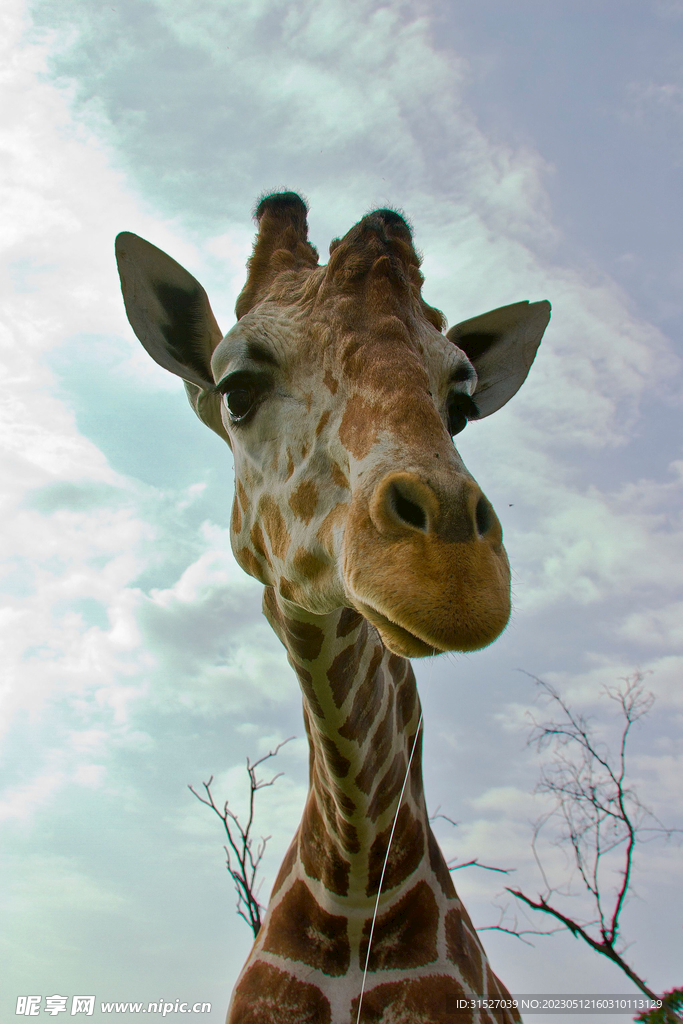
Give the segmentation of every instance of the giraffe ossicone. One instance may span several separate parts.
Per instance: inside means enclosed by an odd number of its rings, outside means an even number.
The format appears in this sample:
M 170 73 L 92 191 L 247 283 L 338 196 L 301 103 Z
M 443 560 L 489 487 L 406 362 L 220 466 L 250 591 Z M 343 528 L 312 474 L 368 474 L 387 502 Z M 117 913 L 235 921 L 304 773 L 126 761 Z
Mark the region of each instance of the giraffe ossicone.
M 376 210 L 331 244 L 329 264 L 322 266 L 307 234 L 307 207 L 298 195 L 284 191 L 262 199 L 256 210 L 258 231 L 234 327 L 223 337 L 201 284 L 169 256 L 131 232 L 118 235 L 116 249 L 125 307 L 133 330 L 154 360 L 184 380 L 191 403 L 200 419 L 227 441 L 233 451 L 236 479 L 230 538 L 238 564 L 264 584 L 264 613 L 285 648 L 302 690 L 304 719 L 310 744 L 310 784 L 304 815 L 278 875 L 261 930 L 235 988 L 228 1014 L 228 1024 L 355 1024 L 366 958 L 368 970 L 360 1020 L 418 1024 L 493 1020 L 484 1009 L 456 1016 L 457 999 L 507 995 L 490 966 L 429 826 L 423 791 L 420 736 L 400 809 L 398 803 L 421 712 L 410 657 L 479 649 L 497 639 L 510 614 L 510 574 L 497 515 L 462 462 L 451 438 L 470 421 L 496 412 L 516 393 L 528 374 L 550 315 L 549 302 L 517 302 L 445 329 L 445 319 L 421 297 L 422 276 L 409 225 L 396 211 Z M 394 819 L 395 827 L 368 956 L 372 916 Z M 517 1019 L 507 1010 L 496 1021 Z

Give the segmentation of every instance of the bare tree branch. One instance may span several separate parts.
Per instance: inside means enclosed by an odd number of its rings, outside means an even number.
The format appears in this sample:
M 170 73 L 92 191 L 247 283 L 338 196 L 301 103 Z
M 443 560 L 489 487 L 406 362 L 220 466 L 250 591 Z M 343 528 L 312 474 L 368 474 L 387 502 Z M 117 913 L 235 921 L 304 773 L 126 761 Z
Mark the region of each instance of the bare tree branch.
M 487 865 L 479 862 L 478 858 L 476 858 L 466 862 L 454 863 L 450 861 L 446 863 L 450 872 L 469 867 L 477 867 L 486 870 L 504 874 L 514 873 L 515 869 L 504 869 L 499 867 Z
M 657 996 L 645 983 L 628 965 L 607 940 L 597 941 L 587 932 L 586 928 L 553 907 L 541 896 L 538 901 L 532 900 L 520 891 L 507 888 L 507 891 L 533 909 L 542 911 L 552 916 L 561 922 L 574 936 L 581 937 L 591 948 L 612 960 L 634 983 L 648 998 L 655 1000 Z
M 450 872 L 464 868 L 473 867 L 477 867 L 486 870 L 506 874 L 514 873 L 515 869 L 506 869 L 481 863 L 477 857 L 466 862 L 456 863 L 456 858 L 454 858 L 446 863 Z M 441 808 L 437 807 L 436 812 L 429 817 L 430 822 L 439 819 L 444 820 L 454 827 L 457 827 L 459 823 L 447 815 L 439 812 Z
M 453 819 L 451 817 L 440 812 L 440 804 L 435 813 L 429 817 L 429 821 L 434 821 L 438 819 L 441 819 L 446 821 L 454 827 L 458 827 L 459 823 Z
M 247 821 L 244 826 L 229 806 L 229 801 L 225 801 L 222 809 L 216 804 L 211 789 L 214 776 L 202 784 L 206 795 L 202 796 L 190 784 L 189 789 L 199 801 L 209 807 L 222 821 L 229 842 L 225 847 L 228 871 L 233 880 L 237 894 L 237 913 L 252 929 L 255 937 L 261 928 L 261 911 L 265 909 L 258 899 L 260 884 L 257 878 L 262 859 L 270 836 L 261 836 L 255 847 L 251 832 L 254 821 L 256 792 L 273 785 L 284 774 L 280 772 L 267 781 L 257 778 L 257 769 L 271 758 L 275 757 L 286 743 L 290 742 L 294 737 L 288 737 L 268 753 L 253 763 L 247 757 L 246 764 L 250 790 Z
M 499 931 L 517 938 L 525 944 L 533 947 L 534 943 L 530 941 L 524 936 L 550 935 L 563 930 L 563 928 L 559 927 L 547 930 L 541 930 L 532 928 L 520 927 L 516 914 L 512 918 L 508 926 L 504 923 L 508 917 L 509 913 L 509 906 L 502 907 L 498 906 L 499 914 L 499 919 L 497 924 L 477 928 L 477 931 L 492 930 Z

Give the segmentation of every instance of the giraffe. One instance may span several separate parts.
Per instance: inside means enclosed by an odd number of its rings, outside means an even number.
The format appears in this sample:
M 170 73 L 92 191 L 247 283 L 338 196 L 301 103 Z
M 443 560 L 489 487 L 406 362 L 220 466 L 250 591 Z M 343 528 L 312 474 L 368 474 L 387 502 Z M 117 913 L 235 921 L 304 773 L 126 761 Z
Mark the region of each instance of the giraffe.
M 309 749 L 309 789 L 302 820 L 280 868 L 263 923 L 232 995 L 227 1024 L 354 1024 L 358 1021 L 404 1024 L 519 1020 L 515 1011 L 492 1012 L 457 1000 L 505 997 L 508 993 L 493 973 L 430 827 L 422 784 L 420 704 L 410 658 L 483 648 L 503 632 L 510 613 L 509 566 L 496 513 L 466 468 L 451 439 L 470 421 L 494 413 L 514 395 L 527 376 L 550 315 L 549 302 L 519 302 L 467 320 L 446 331 L 445 317 L 422 298 L 420 263 L 406 219 L 393 210 L 375 210 L 330 245 L 330 262 L 322 266 L 308 236 L 306 203 L 295 193 L 279 192 L 262 198 L 255 211 L 258 230 L 232 329 L 223 337 L 201 284 L 167 254 L 130 232 L 117 236 L 116 251 L 126 311 L 135 333 L 155 361 L 184 380 L 192 408 L 233 450 L 236 483 L 230 530 L 232 550 L 239 565 L 264 585 L 263 609 L 300 683 Z

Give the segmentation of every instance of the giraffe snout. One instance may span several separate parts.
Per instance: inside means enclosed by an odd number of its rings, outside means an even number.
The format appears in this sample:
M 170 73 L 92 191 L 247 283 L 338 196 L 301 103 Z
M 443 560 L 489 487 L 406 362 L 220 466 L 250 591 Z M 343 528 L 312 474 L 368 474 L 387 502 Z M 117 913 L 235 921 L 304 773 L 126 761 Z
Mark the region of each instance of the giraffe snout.
M 413 657 L 451 650 L 475 650 L 492 642 L 504 629 L 510 614 L 510 569 L 503 546 L 501 526 L 492 507 L 475 481 L 468 474 L 460 472 L 426 476 L 410 470 L 386 472 L 376 483 L 366 504 L 361 497 L 351 506 L 346 525 L 343 559 L 343 576 L 348 600 L 377 628 L 386 646 L 397 654 Z
M 370 502 L 370 517 L 379 534 L 388 538 L 408 537 L 416 532 L 436 536 L 441 540 L 452 543 L 486 539 L 496 545 L 502 541 L 500 525 L 491 505 L 474 480 L 460 475 L 455 485 L 434 487 L 413 472 L 392 472 L 383 477 L 376 486 Z

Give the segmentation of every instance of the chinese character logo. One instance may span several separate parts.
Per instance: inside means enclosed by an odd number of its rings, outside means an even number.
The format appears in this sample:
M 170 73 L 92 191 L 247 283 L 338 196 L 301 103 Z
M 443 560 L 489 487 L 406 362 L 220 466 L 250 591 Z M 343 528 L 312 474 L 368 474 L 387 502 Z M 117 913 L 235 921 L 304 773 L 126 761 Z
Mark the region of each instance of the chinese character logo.
M 83 1013 L 87 1015 L 92 1015 L 93 1013 L 95 1001 L 95 996 L 73 996 L 72 1001 L 71 1015 L 74 1015 L 78 1013 Z
M 19 996 L 17 999 L 17 1004 L 15 1012 L 16 1015 L 38 1015 L 40 1011 L 41 996 Z
M 57 995 L 54 995 L 50 997 L 46 997 L 45 1004 L 45 1011 L 46 1013 L 54 1016 L 61 1012 L 66 1011 L 68 998 Z

